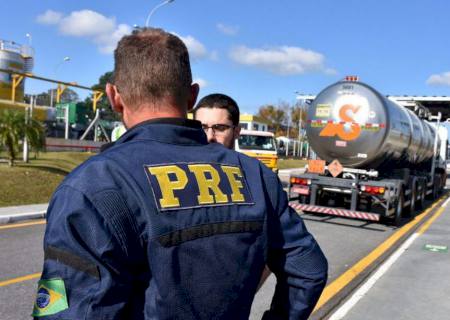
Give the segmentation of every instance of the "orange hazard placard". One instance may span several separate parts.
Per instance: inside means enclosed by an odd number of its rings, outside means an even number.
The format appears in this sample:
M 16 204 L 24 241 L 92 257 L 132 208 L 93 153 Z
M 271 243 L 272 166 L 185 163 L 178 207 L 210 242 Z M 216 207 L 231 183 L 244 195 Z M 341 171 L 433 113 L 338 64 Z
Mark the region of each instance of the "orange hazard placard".
M 328 170 L 331 174 L 333 177 L 337 177 L 343 171 L 343 167 L 338 160 L 334 159 L 328 166 Z
M 325 172 L 325 161 L 321 160 L 308 160 L 308 172 L 311 173 L 324 174 Z

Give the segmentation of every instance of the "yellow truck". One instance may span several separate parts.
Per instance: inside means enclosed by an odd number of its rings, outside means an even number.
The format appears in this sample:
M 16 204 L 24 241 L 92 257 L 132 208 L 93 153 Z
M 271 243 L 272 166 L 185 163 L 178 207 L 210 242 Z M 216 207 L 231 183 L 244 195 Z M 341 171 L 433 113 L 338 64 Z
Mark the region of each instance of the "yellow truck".
M 269 168 L 276 173 L 278 173 L 278 162 L 277 147 L 275 138 L 273 133 L 265 131 L 245 130 L 241 130 L 239 139 L 236 140 L 235 146 L 235 150 L 243 153 L 251 157 L 257 158 Z

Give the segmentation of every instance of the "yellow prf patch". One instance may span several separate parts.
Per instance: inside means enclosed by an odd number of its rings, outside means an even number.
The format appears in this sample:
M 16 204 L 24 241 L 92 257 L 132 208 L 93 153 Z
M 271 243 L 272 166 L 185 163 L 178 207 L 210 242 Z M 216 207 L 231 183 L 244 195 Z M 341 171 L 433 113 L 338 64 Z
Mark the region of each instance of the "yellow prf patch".
M 37 317 L 52 315 L 68 308 L 67 298 L 63 279 L 51 279 L 49 280 L 41 279 L 38 285 L 38 289 L 35 302 L 33 311 L 32 316 Z
M 161 211 L 173 209 L 184 209 L 205 206 L 217 206 L 235 204 L 253 204 L 247 183 L 240 167 L 236 166 L 213 163 L 175 163 L 171 164 L 152 166 L 145 166 L 145 171 L 149 180 L 155 199 L 157 207 Z

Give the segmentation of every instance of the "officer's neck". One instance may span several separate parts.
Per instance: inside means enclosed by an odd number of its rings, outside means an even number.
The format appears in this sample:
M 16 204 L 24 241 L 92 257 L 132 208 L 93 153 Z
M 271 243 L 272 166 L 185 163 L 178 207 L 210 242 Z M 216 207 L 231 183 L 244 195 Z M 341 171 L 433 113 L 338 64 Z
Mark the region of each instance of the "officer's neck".
M 131 128 L 140 123 L 149 120 L 160 118 L 187 118 L 186 108 L 180 107 L 174 104 L 170 103 L 163 103 L 156 105 L 143 104 L 139 106 L 124 109 L 123 120 L 127 128 Z

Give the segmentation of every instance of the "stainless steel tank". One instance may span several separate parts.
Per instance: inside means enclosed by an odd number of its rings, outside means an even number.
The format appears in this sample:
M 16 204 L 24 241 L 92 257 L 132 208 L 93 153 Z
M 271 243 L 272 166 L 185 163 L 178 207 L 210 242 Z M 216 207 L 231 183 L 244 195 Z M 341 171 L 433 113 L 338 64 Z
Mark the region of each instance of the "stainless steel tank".
M 23 46 L 11 41 L 0 40 L 0 69 L 6 69 L 21 72 L 31 72 L 33 67 L 33 51 L 31 47 Z M 9 73 L 0 72 L 0 99 L 11 99 L 12 78 Z M 24 94 L 24 86 L 25 80 L 23 80 L 16 89 L 16 101 L 22 101 Z
M 361 82 L 347 81 L 342 81 L 329 86 L 319 93 L 309 108 L 307 114 L 308 121 L 306 130 L 311 146 L 320 158 L 329 162 L 338 159 L 344 166 L 358 168 L 377 168 L 394 164 L 408 166 L 422 163 L 432 158 L 434 150 L 435 129 L 428 123 L 420 119 L 411 111 L 391 101 L 369 86 Z

